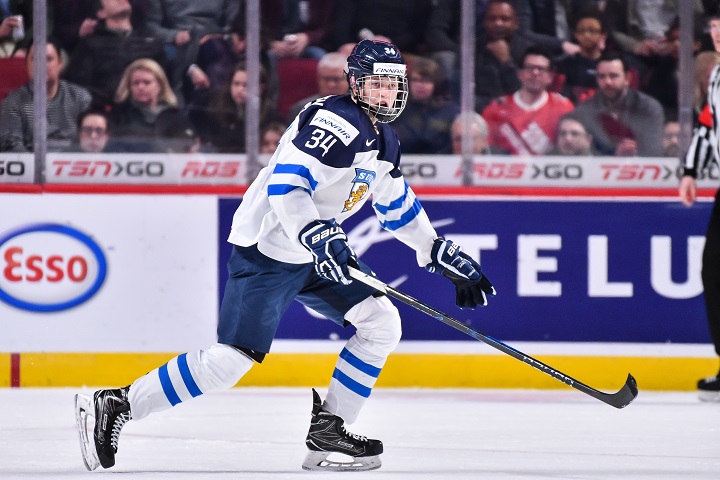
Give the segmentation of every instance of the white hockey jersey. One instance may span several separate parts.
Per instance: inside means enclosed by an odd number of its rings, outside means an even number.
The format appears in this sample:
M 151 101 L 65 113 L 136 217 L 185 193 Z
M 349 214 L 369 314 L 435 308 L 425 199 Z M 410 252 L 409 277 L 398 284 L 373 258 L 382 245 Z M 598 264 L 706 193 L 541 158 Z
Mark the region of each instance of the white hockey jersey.
M 418 265 L 423 266 L 430 262 L 430 250 L 437 235 L 420 203 L 399 171 L 400 149 L 398 137 L 392 128 L 379 122 L 374 127 L 368 116 L 347 95 L 323 97 L 307 105 L 285 132 L 268 166 L 263 169 L 247 191 L 240 206 L 235 213 L 228 241 L 239 246 L 257 245 L 260 252 L 269 257 L 287 263 L 311 263 L 314 257 L 298 242 L 299 232 L 313 220 L 334 218 L 339 224 L 358 211 L 370 197 L 381 226 L 417 252 Z

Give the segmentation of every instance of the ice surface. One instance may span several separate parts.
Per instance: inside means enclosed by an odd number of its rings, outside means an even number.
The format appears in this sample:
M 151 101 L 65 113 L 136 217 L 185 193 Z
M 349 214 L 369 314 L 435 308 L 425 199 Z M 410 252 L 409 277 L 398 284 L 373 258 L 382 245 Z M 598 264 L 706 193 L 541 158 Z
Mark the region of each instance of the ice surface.
M 121 434 L 117 464 L 111 469 L 86 472 L 81 459 L 74 425 L 73 396 L 77 391 L 90 394 L 90 389 L 20 389 L 0 389 L 0 479 L 88 479 L 95 475 L 132 479 L 329 479 L 370 478 L 374 480 L 475 479 L 521 480 L 547 479 L 600 480 L 720 479 L 720 404 L 699 403 L 694 393 L 641 392 L 636 402 L 620 411 L 573 390 L 541 391 L 515 390 L 415 390 L 376 389 L 357 422 L 348 430 L 384 441 L 383 468 L 372 472 L 349 473 L 305 472 L 300 467 L 305 454 L 304 440 L 310 420 L 311 389 L 240 388 L 203 396 L 140 421 L 128 423 Z

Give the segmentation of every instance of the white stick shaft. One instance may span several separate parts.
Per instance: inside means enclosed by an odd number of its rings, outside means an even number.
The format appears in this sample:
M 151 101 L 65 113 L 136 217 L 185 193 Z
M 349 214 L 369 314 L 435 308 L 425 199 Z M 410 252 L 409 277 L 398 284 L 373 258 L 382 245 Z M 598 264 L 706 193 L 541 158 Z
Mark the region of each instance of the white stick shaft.
M 381 292 L 387 294 L 387 285 L 381 281 L 355 268 L 350 266 L 349 268 L 350 276 L 355 279 L 367 285 L 372 287 Z

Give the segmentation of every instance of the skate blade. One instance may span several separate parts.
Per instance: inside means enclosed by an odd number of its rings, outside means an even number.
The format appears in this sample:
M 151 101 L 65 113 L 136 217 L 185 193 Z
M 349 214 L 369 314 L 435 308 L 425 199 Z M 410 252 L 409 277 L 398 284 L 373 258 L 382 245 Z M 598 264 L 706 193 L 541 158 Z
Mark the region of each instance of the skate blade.
M 100 464 L 95 448 L 94 441 L 89 440 L 94 438 L 94 407 L 91 398 L 80 394 L 75 394 L 75 411 L 76 425 L 78 433 L 83 462 L 88 471 L 94 471 Z M 88 418 L 92 419 L 90 426 L 90 435 L 88 435 Z
M 334 452 L 312 451 L 308 451 L 302 466 L 303 470 L 320 471 L 361 471 L 374 470 L 380 468 L 382 464 L 379 456 L 357 457 L 352 457 Z M 349 459 L 349 461 L 343 461 L 333 458 L 328 458 L 332 455 L 334 457 L 341 457 L 345 459 Z
M 700 401 L 707 402 L 720 403 L 720 391 L 711 391 L 699 390 L 698 397 Z

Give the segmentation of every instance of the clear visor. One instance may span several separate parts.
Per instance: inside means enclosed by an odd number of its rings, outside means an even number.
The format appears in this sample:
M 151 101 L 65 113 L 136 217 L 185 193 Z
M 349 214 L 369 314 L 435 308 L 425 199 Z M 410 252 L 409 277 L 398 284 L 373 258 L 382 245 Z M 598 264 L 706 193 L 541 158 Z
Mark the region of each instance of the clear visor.
M 359 104 L 371 115 L 381 122 L 386 123 L 393 121 L 398 117 L 405 107 L 408 96 L 408 85 L 407 78 L 403 76 L 371 75 L 366 75 L 356 80 L 356 98 Z

